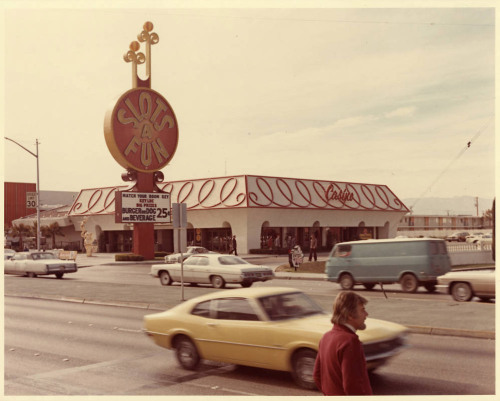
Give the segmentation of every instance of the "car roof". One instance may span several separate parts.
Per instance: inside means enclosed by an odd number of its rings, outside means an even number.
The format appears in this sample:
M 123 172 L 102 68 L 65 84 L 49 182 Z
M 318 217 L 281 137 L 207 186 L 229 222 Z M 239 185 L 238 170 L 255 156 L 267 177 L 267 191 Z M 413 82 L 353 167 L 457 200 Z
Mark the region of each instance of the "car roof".
M 211 299 L 222 298 L 228 297 L 235 298 L 241 297 L 246 298 L 256 298 L 287 293 L 298 292 L 303 292 L 300 290 L 295 288 L 287 287 L 254 287 L 252 288 L 242 288 L 228 289 L 209 293 L 189 300 L 195 303 Z
M 426 241 L 445 241 L 439 238 L 393 238 L 391 239 L 376 239 L 362 240 L 342 242 L 337 244 L 338 245 L 348 244 L 350 245 L 354 244 L 379 243 L 397 243 L 412 242 L 419 241 L 417 242 Z
M 225 257 L 235 257 L 241 259 L 239 256 L 225 254 L 215 253 L 197 253 L 190 256 L 189 257 L 189 258 L 204 257 L 212 258 Z

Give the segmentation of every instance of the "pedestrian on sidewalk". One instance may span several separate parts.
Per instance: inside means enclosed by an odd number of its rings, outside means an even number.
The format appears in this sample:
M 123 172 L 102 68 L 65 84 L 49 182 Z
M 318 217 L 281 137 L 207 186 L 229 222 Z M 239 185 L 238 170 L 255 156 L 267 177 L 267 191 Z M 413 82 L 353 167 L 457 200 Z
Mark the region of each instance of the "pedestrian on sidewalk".
M 230 252 L 231 253 L 233 253 L 234 251 L 235 256 L 238 256 L 237 251 L 237 244 L 236 235 L 233 235 L 232 240 L 232 248 Z
M 300 246 L 299 245 L 295 245 L 292 250 L 292 259 L 294 270 L 297 271 L 297 270 L 302 262 L 303 262 L 303 253 Z
M 315 234 L 310 236 L 310 245 L 309 262 L 311 262 L 314 255 L 314 261 L 317 261 L 317 250 L 316 252 L 317 244 L 317 239 L 316 234 L 317 236 L 316 232 Z
M 294 264 L 292 258 L 293 248 L 296 244 L 295 239 L 296 238 L 289 235 L 287 241 L 288 254 L 289 264 L 290 268 L 294 268 Z
M 314 380 L 318 388 L 325 395 L 373 395 L 367 369 L 363 346 L 355 331 L 366 329 L 365 320 L 368 314 L 364 308 L 368 300 L 352 291 L 342 291 L 336 297 L 333 307 L 333 316 L 331 320 L 334 325 L 331 331 L 324 334 L 320 342 L 313 373 Z

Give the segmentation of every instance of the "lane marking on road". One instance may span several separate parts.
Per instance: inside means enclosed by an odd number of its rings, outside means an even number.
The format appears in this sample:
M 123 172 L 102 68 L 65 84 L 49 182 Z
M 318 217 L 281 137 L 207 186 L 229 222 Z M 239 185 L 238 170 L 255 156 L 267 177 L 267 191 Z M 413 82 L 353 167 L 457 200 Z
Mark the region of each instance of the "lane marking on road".
M 117 331 L 127 332 L 136 333 L 142 333 L 142 330 L 140 329 L 129 329 L 118 327 L 117 327 L 112 328 Z

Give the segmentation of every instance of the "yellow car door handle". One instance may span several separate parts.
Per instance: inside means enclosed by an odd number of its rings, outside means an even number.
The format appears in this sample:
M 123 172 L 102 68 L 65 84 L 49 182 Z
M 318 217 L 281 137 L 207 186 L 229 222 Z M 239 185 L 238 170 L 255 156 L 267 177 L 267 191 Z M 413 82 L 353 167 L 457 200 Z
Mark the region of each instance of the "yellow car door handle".
M 210 327 L 216 327 L 219 326 L 215 323 L 207 323 L 207 326 Z

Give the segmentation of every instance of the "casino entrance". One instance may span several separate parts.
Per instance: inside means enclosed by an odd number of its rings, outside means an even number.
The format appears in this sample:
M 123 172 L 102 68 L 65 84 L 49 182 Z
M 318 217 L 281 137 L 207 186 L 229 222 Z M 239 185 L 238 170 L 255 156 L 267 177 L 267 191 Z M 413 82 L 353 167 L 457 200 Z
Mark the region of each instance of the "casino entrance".
M 229 253 L 232 235 L 232 231 L 230 227 L 226 227 L 222 228 L 212 228 L 202 229 L 201 232 L 200 245 L 212 251 L 223 253 Z

